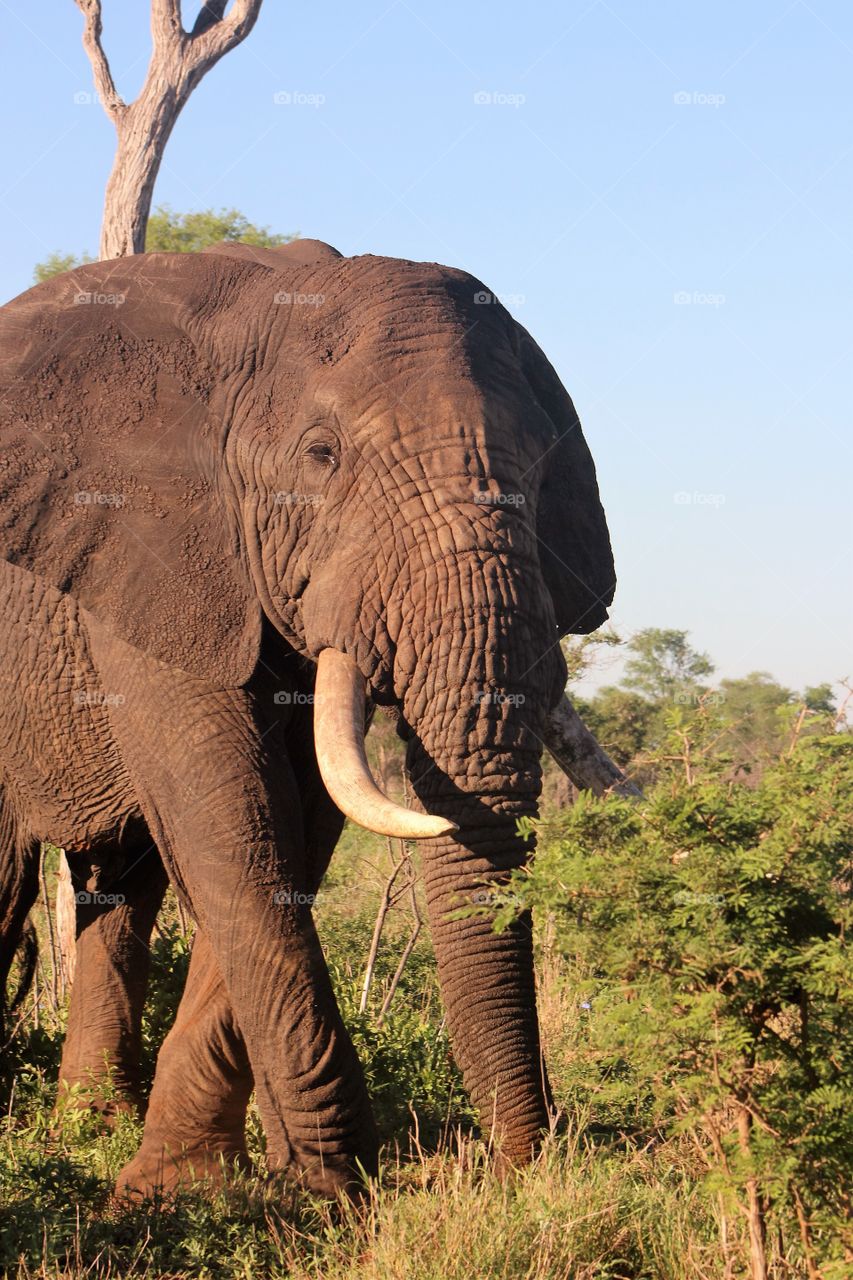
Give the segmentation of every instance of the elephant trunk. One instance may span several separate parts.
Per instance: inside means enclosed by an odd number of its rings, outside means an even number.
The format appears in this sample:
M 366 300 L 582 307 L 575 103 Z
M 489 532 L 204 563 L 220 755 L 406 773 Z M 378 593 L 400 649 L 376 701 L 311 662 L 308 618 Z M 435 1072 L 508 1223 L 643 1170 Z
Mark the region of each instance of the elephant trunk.
M 480 554 L 461 564 L 438 562 L 431 571 L 440 600 L 434 627 L 421 632 L 399 673 L 404 717 L 413 732 L 406 761 L 413 791 L 424 808 L 457 824 L 459 833 L 423 841 L 420 845 L 429 916 L 454 1053 L 485 1130 L 494 1138 L 502 1161 L 517 1164 L 530 1160 L 548 1123 L 548 1089 L 540 1051 L 530 919 L 524 915 L 501 933 L 493 931 L 493 908 L 499 904 L 509 872 L 525 863 L 532 849 L 517 832 L 517 819 L 535 815 L 541 784 L 540 750 L 547 712 L 564 678 L 547 592 L 534 590 L 539 566 L 529 562 L 514 573 L 497 557 Z M 447 580 L 453 573 L 463 575 L 463 582 Z M 451 599 L 466 602 L 453 609 Z
M 495 1141 L 499 1158 L 511 1165 L 524 1164 L 532 1158 L 548 1125 L 548 1090 L 539 1039 L 530 917 L 524 916 L 499 935 L 494 932 L 488 908 L 491 894 L 500 894 L 505 872 L 494 864 L 523 861 L 504 840 L 505 858 L 495 858 L 500 837 L 483 833 L 479 840 L 469 836 L 462 845 L 444 838 L 422 854 L 429 916 L 453 1050 L 484 1131 Z M 452 913 L 461 906 L 474 904 L 487 913 L 455 920 Z

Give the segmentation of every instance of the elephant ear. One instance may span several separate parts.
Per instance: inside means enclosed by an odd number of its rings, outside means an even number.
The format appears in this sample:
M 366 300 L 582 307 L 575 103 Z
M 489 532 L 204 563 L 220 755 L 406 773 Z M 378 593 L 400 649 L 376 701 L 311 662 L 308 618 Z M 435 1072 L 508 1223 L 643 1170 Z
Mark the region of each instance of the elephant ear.
M 534 340 L 519 325 L 521 365 L 527 381 L 555 429 L 555 441 L 546 455 L 537 519 L 537 533 L 543 574 L 552 595 L 559 634 L 588 634 L 606 621 L 616 586 L 614 563 L 605 513 L 601 504 L 593 459 L 583 435 L 576 409 L 552 366 Z
M 235 262 L 176 255 L 147 255 L 84 267 L 46 282 L 7 304 L 0 312 L 0 448 L 4 477 L 0 522 L 0 551 L 6 560 L 69 595 L 118 637 L 164 662 L 222 686 L 244 683 L 255 666 L 260 640 L 260 608 L 250 579 L 235 501 L 223 463 L 227 422 L 222 366 L 218 364 L 213 336 L 216 302 L 238 298 L 244 277 L 258 271 Z M 251 367 L 252 351 L 239 350 L 232 331 L 228 358 Z

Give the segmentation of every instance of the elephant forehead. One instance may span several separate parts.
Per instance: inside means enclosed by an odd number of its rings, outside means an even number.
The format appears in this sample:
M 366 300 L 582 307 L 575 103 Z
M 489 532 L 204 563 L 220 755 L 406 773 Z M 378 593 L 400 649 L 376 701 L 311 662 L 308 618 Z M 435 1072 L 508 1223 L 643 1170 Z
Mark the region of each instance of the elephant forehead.
M 477 299 L 488 295 L 481 282 L 464 272 L 427 263 L 421 264 L 384 260 L 384 269 L 378 272 L 373 266 L 363 275 L 356 312 L 367 340 L 397 341 L 404 344 L 412 338 L 415 342 L 433 334 L 458 336 L 475 330 L 494 331 L 504 327 L 508 318 L 502 307 L 484 307 Z
M 279 422 L 287 405 L 301 420 L 336 416 L 348 434 L 410 438 L 423 426 L 434 434 L 439 425 L 443 440 L 497 445 L 523 423 L 525 440 L 549 445 L 554 431 L 537 404 L 521 368 L 517 324 L 478 280 L 454 268 L 367 255 L 323 264 L 291 276 L 284 308 L 285 342 L 271 344 L 276 385 L 272 398 Z
M 368 255 L 318 264 L 298 279 L 305 305 L 299 309 L 304 323 L 345 329 L 348 349 L 378 343 L 384 345 L 395 342 L 405 345 L 408 340 L 431 332 L 452 331 L 506 326 L 507 314 L 501 306 L 484 307 L 480 299 L 487 295 L 482 283 L 468 273 L 439 265 Z
M 253 283 L 262 296 L 272 298 L 272 332 L 265 346 L 266 360 L 271 357 L 274 376 L 282 375 L 299 382 L 308 394 L 319 394 L 334 370 L 334 383 L 341 387 L 345 379 L 357 393 L 376 385 L 420 381 L 431 366 L 435 373 L 431 383 L 451 377 L 471 383 L 473 366 L 489 352 L 490 377 L 502 361 L 509 376 L 518 376 L 514 322 L 500 304 L 482 305 L 481 297 L 495 298 L 472 275 L 441 265 L 369 256 L 333 260 L 274 273 Z

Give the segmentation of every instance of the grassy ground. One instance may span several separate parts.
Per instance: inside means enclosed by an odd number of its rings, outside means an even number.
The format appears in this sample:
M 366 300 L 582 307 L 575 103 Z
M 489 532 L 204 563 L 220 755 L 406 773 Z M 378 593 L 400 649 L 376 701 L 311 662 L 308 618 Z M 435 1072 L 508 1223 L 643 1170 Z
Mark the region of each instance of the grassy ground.
M 259 1174 L 216 1194 L 189 1192 L 172 1205 L 129 1208 L 111 1200 L 111 1182 L 140 1139 L 139 1120 L 125 1116 L 108 1132 L 87 1112 L 53 1110 L 64 1010 L 49 1008 L 49 974 L 42 969 L 39 1019 L 30 1009 L 16 1036 L 12 1070 L 5 1084 L 0 1149 L 0 1270 L 7 1276 L 314 1277 L 390 1280 L 467 1280 L 476 1277 L 552 1277 L 576 1280 L 727 1280 L 744 1274 L 744 1225 L 705 1184 L 702 1154 L 689 1134 L 665 1141 L 597 1110 L 594 1093 L 577 1091 L 578 1063 L 583 1060 L 583 1018 L 544 939 L 539 958 L 543 1030 L 556 1097 L 564 1112 L 563 1133 L 550 1139 L 539 1163 L 512 1183 L 499 1183 L 491 1173 L 450 1056 L 429 941 L 422 929 L 385 1016 L 379 1016 L 416 916 L 410 891 L 405 889 L 386 920 L 365 1011 L 359 1009 L 374 922 L 395 852 L 378 838 L 350 828 L 345 835 L 315 909 L 342 1009 L 360 1051 L 386 1146 L 381 1179 L 361 1209 L 337 1212 Z M 153 992 L 144 1032 L 148 1071 L 180 993 L 188 949 L 173 911 L 156 941 Z M 250 1115 L 250 1147 L 263 1171 L 263 1140 L 255 1114 Z M 777 1276 L 806 1276 L 796 1256 L 775 1260 Z M 42 964 L 50 950 L 42 938 Z

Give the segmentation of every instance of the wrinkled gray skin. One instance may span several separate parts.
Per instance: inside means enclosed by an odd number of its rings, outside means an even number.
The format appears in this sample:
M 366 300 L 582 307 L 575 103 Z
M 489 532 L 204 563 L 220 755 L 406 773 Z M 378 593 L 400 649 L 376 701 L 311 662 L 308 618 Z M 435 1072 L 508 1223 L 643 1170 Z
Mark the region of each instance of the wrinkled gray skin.
M 547 1089 L 539 1050 L 529 921 L 495 936 L 487 918 L 448 919 L 528 857 L 515 821 L 536 811 L 544 718 L 565 684 L 559 636 L 600 626 L 615 586 L 610 548 L 592 466 L 571 402 L 539 349 L 498 303 L 478 304 L 484 287 L 462 271 L 377 257 L 346 259 L 314 241 L 270 251 L 228 246 L 205 256 L 149 255 L 81 268 L 22 295 L 0 313 L 7 482 L 3 499 L 0 649 L 8 693 L 0 710 L 0 972 L 3 979 L 36 890 L 37 841 L 49 838 L 65 847 L 77 882 L 125 899 L 81 907 L 78 975 L 62 1073 L 70 1083 L 102 1067 L 105 1048 L 131 1096 L 150 930 L 168 874 L 200 924 L 186 991 L 158 1063 L 142 1148 L 119 1182 L 130 1190 L 170 1184 L 221 1154 L 242 1161 L 244 1108 L 254 1083 L 272 1164 L 294 1168 L 311 1188 L 334 1193 L 376 1167 L 376 1135 L 360 1066 L 338 1012 L 306 899 L 318 886 L 343 823 L 316 772 L 310 706 L 275 696 L 311 688 L 318 653 L 332 647 L 353 657 L 375 703 L 397 709 L 413 791 L 425 810 L 453 819 L 460 831 L 421 845 L 431 927 L 452 1040 L 468 1089 L 506 1164 L 529 1160 L 547 1123 Z

